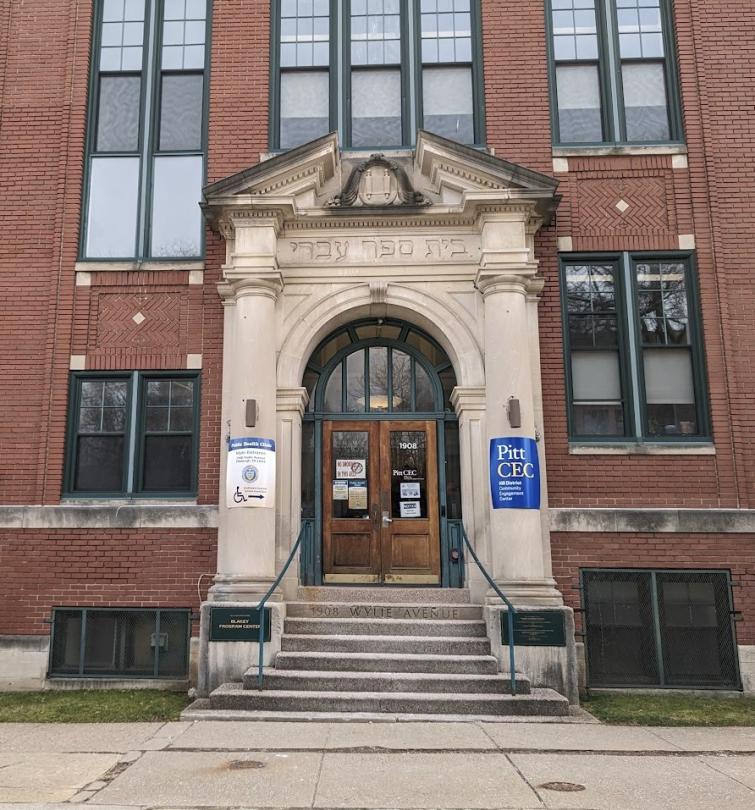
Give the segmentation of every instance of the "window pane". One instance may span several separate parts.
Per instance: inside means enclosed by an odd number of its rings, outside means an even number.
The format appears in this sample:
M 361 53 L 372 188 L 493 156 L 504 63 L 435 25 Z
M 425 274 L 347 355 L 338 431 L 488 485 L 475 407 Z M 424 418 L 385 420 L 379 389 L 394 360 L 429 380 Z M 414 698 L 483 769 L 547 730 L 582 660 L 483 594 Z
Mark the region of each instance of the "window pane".
M 347 385 L 346 398 L 346 410 L 349 412 L 365 412 L 366 404 L 365 379 L 365 351 L 361 350 L 347 356 L 346 361 L 346 381 Z
M 621 400 L 621 390 L 618 353 L 611 351 L 593 351 L 587 352 L 575 351 L 571 356 L 573 396 L 575 400 Z
M 105 492 L 120 492 L 123 486 L 124 437 L 120 436 L 86 435 L 78 438 L 75 464 L 74 489 L 78 491 Z
M 297 66 L 301 67 L 324 66 L 329 65 L 329 0 L 302 0 L 302 2 L 282 2 L 280 24 L 281 62 L 282 66 Z
M 623 408 L 620 404 L 586 404 L 575 403 L 572 410 L 574 434 L 578 436 L 625 436 L 625 430 Z
M 386 412 L 389 410 L 388 393 L 388 349 L 383 347 L 369 348 L 369 381 L 370 411 Z
M 424 128 L 447 138 L 464 143 L 474 143 L 474 122 L 472 76 L 471 70 L 467 68 L 425 68 L 423 72 L 423 104 Z
M 400 41 L 400 15 L 397 9 L 395 14 L 389 13 L 392 9 L 390 3 L 376 2 L 364 4 L 351 3 L 351 61 L 353 65 L 368 64 L 397 64 L 401 62 Z
M 695 435 L 699 433 L 695 403 L 691 353 L 689 349 L 663 348 L 659 349 L 644 349 L 643 356 L 648 432 L 652 435 Z
M 198 157 L 157 157 L 154 161 L 153 201 L 151 250 L 152 256 L 173 257 L 192 257 L 201 254 L 201 231 L 202 221 L 199 203 L 201 195 L 203 159 Z
M 131 152 L 138 150 L 139 140 L 139 113 L 141 80 L 139 76 L 103 76 L 100 81 L 100 89 L 97 125 L 96 148 L 97 152 Z
M 324 402 L 324 407 L 326 412 L 335 413 L 340 413 L 342 410 L 342 365 L 340 362 L 331 374 L 326 387 Z
M 162 70 L 203 69 L 205 60 L 206 19 L 206 0 L 187 0 L 187 2 L 166 3 L 162 32 Z
M 694 393 L 691 355 L 688 349 L 663 348 L 665 349 L 645 349 L 643 353 L 644 361 L 646 399 L 649 404 L 669 403 L 678 404 L 694 404 Z
M 396 146 L 402 144 L 401 99 L 401 71 L 352 71 L 352 145 L 356 147 L 369 146 Z
M 73 610 L 69 611 L 56 610 L 54 616 L 54 629 L 51 671 L 57 674 L 77 674 L 79 670 L 82 612 Z
M 126 258 L 135 256 L 139 176 L 139 158 L 94 158 L 91 162 L 87 228 L 86 253 L 88 258 Z
M 319 72 L 283 72 L 281 78 L 280 147 L 286 149 L 308 142 L 327 133 L 329 129 L 329 73 Z
M 616 0 L 619 37 L 620 53 L 622 58 L 652 58 L 663 57 L 664 49 L 660 0 Z
M 435 393 L 433 385 L 427 372 L 417 361 L 415 365 L 416 385 L 415 410 L 419 412 L 427 412 L 436 410 L 435 399 Z
M 558 66 L 556 72 L 558 107 L 559 141 L 563 143 L 598 142 L 603 141 L 600 90 L 597 65 L 580 66 Z
M 202 145 L 203 95 L 204 77 L 198 73 L 187 75 L 166 75 L 162 77 L 161 111 L 160 118 L 160 150 L 200 150 Z
M 622 66 L 626 127 L 626 138 L 631 141 L 664 141 L 669 139 L 670 133 L 666 94 L 664 66 L 658 63 L 648 64 L 627 63 Z
M 153 435 L 146 437 L 144 447 L 144 464 L 143 491 L 189 491 L 191 487 L 192 436 Z
M 412 384 L 411 375 L 411 357 L 405 353 L 394 349 L 392 353 L 393 411 L 410 411 L 412 407 L 411 388 Z
M 187 643 L 189 632 L 188 622 L 190 616 L 184 611 L 160 611 L 160 630 L 158 640 L 158 673 L 160 677 L 182 677 L 186 675 L 187 669 Z

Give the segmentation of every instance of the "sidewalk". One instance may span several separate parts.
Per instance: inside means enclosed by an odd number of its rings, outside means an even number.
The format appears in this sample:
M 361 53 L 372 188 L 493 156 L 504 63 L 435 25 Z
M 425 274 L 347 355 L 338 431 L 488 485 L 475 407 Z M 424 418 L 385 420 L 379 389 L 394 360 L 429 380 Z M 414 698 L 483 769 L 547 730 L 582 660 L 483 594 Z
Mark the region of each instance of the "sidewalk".
M 578 810 L 652 810 L 659 808 L 750 810 L 755 806 L 755 728 L 634 728 L 570 722 L 346 723 L 212 722 L 147 724 L 69 725 L 0 724 L 0 809 L 37 807 L 56 808 L 173 808 L 424 808 L 574 808 Z

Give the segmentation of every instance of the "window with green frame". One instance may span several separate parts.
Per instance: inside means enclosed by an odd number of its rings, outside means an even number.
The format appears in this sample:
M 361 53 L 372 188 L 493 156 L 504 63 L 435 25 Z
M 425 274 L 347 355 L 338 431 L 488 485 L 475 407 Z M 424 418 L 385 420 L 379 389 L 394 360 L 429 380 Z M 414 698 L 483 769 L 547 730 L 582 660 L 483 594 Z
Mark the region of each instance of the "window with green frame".
M 626 254 L 561 256 L 570 435 L 572 439 L 688 441 L 703 440 L 709 435 L 700 317 L 697 310 L 695 281 L 691 254 Z
M 112 373 L 82 372 L 72 375 L 70 401 L 66 481 L 66 493 L 75 495 L 118 496 L 192 495 L 196 493 L 199 422 L 199 378 L 197 372 L 134 372 Z
M 547 14 L 549 34 L 554 143 L 558 145 L 594 145 L 604 143 L 669 143 L 683 140 L 671 10 L 669 0 L 547 0 Z
M 203 253 L 203 227 L 199 204 L 204 177 L 209 18 L 208 0 L 97 0 L 95 14 L 89 118 L 87 176 L 80 255 L 85 259 L 198 259 Z
M 482 85 L 479 34 L 479 0 L 274 0 L 272 106 L 270 141 L 273 148 L 286 150 L 336 130 L 345 146 L 361 149 L 412 146 L 419 127 L 467 144 L 483 143 Z

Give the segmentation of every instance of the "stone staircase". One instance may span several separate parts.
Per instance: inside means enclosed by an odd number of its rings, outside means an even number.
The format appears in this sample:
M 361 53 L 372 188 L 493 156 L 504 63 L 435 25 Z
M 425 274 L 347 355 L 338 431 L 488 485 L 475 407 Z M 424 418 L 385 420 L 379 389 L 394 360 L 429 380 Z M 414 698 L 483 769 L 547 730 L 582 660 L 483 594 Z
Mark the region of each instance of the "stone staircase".
M 516 695 L 511 694 L 510 674 L 500 672 L 491 651 L 481 606 L 470 604 L 469 591 L 459 589 L 300 587 L 297 602 L 288 602 L 281 650 L 276 657 L 274 667 L 264 669 L 264 690 L 257 690 L 257 667 L 250 667 L 241 683 L 227 683 L 216 689 L 204 703 L 205 715 L 221 712 L 235 716 L 292 716 L 311 713 L 332 714 L 456 715 L 473 716 L 530 715 L 564 716 L 570 712 L 567 699 L 552 690 L 531 688 L 528 677 L 516 673 Z

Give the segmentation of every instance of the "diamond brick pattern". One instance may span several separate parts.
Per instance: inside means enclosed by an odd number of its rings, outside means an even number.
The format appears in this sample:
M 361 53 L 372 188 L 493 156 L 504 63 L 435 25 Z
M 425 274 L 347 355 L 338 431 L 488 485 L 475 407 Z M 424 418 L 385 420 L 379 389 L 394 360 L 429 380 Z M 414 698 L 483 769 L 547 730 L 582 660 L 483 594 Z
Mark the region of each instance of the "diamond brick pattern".
M 609 231 L 642 234 L 667 232 L 669 228 L 668 206 L 666 181 L 664 177 L 579 179 L 577 185 L 576 206 L 578 213 L 577 219 L 577 234 L 592 235 Z
M 136 347 L 163 351 L 179 349 L 182 343 L 182 334 L 185 330 L 188 296 L 184 293 L 161 293 L 148 294 L 102 293 L 96 297 L 96 330 L 91 350 Z M 140 314 L 141 318 L 134 317 L 134 313 Z

